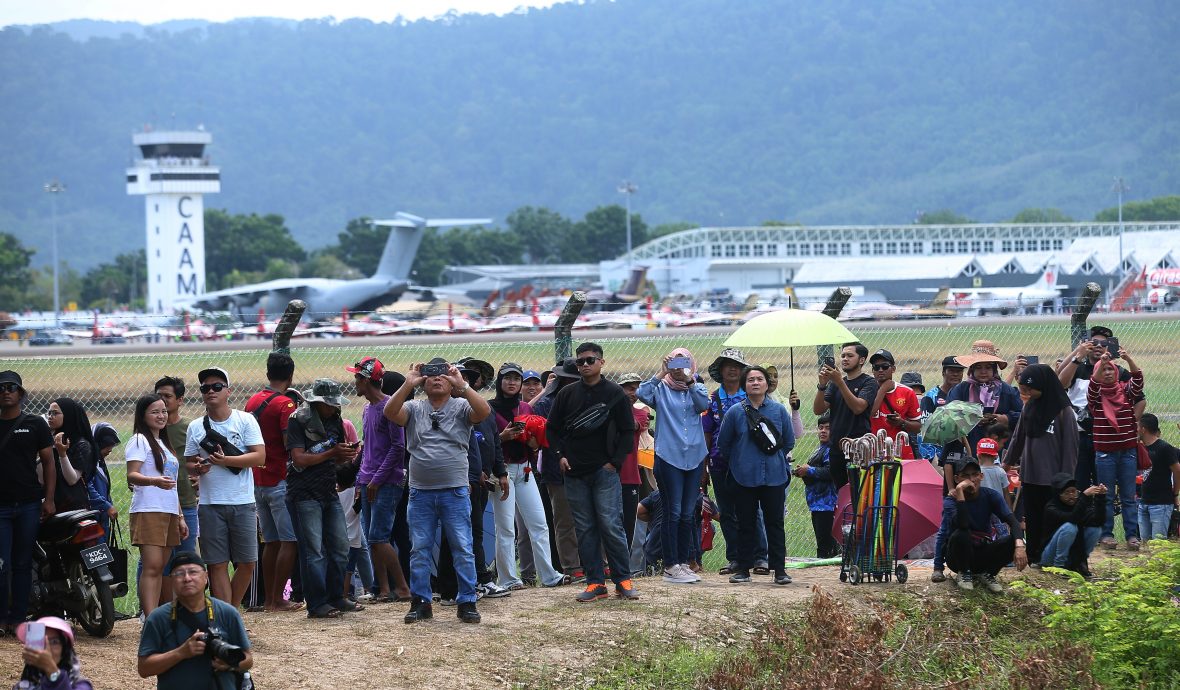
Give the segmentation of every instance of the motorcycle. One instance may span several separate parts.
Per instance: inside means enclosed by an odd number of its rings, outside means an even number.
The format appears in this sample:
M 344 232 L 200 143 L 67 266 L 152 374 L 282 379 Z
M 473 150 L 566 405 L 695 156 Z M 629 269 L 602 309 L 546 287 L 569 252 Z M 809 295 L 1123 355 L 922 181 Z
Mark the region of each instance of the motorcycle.
M 106 637 L 112 631 L 115 620 L 114 597 L 125 595 L 126 584 L 116 584 L 109 567 L 114 561 L 110 548 L 99 540 L 105 532 L 95 518 L 98 512 L 91 510 L 73 510 L 50 517 L 40 524 L 33 556 L 33 585 L 30 598 L 30 610 L 34 617 L 65 614 L 76 621 L 92 637 Z

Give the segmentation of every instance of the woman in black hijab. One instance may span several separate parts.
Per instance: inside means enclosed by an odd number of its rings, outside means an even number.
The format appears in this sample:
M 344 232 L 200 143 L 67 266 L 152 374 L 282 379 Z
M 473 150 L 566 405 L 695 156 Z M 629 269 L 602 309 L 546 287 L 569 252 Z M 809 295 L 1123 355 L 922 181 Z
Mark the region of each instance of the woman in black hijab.
M 99 460 L 99 450 L 95 442 L 91 425 L 85 410 L 79 403 L 70 398 L 62 397 L 52 401 L 49 406 L 48 423 L 54 435 L 54 449 L 58 464 L 58 480 L 55 495 L 55 505 L 57 512 L 90 508 L 88 486 L 96 471 Z M 72 484 L 68 478 L 71 473 L 61 471 L 67 461 L 78 476 Z
M 1013 433 L 1005 464 L 1020 467 L 1021 487 L 1021 499 L 1026 527 L 1027 556 L 1030 562 L 1039 562 L 1043 546 L 1048 538 L 1043 529 L 1045 507 L 1053 497 L 1052 482 L 1054 476 L 1061 471 L 1073 474 L 1077 460 L 1078 427 L 1075 414 L 1066 392 L 1053 369 L 1046 365 L 1037 364 L 1026 368 L 1019 376 L 1018 383 L 1024 409 Z

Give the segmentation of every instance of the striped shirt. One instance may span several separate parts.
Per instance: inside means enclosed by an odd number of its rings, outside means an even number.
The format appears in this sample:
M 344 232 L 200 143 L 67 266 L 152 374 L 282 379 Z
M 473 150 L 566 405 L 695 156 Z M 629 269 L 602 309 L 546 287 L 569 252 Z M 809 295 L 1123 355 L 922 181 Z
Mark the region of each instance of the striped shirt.
M 1144 383 L 1142 370 L 1131 372 L 1130 380 L 1126 382 L 1117 382 L 1108 387 L 1103 385 L 1095 378 L 1091 378 L 1087 391 L 1087 401 L 1093 424 L 1092 437 L 1096 451 L 1110 452 L 1135 448 L 1137 441 L 1137 423 L 1133 413 L 1134 401 L 1140 398 Z M 1117 427 L 1112 425 L 1103 413 L 1101 391 L 1105 388 L 1112 393 L 1115 386 L 1122 386 L 1125 403 L 1116 413 Z

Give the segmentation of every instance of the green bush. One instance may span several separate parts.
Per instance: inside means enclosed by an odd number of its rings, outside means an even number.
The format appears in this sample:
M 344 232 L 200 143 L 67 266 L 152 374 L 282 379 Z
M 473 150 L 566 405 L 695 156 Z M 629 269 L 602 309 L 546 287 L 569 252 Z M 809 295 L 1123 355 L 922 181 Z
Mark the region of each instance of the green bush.
M 1043 622 L 1071 640 L 1091 646 L 1094 659 L 1093 671 L 1097 680 L 1106 687 L 1166 687 L 1180 676 L 1180 543 L 1159 540 L 1150 542 L 1144 555 L 1127 564 L 1115 567 L 1101 579 L 1088 582 L 1072 571 L 1051 570 L 1068 576 L 1075 586 L 1051 590 L 1024 582 L 1014 583 L 1014 589 L 1038 601 L 1050 611 Z

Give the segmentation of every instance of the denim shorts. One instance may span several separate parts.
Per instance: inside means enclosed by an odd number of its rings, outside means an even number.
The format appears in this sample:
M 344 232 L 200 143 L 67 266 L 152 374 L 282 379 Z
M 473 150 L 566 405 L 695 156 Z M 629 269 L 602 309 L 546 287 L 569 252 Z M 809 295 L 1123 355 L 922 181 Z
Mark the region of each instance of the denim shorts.
M 376 499 L 371 504 L 368 500 L 366 485 L 357 484 L 357 491 L 361 492 L 362 507 L 361 526 L 368 544 L 390 543 L 392 535 L 398 504 L 402 497 L 403 488 L 396 484 L 379 485 Z
M 258 562 L 258 538 L 256 508 L 254 503 L 237 505 L 205 504 L 200 505 L 198 510 L 201 532 L 199 540 L 203 558 L 209 564 L 218 564 L 232 561 L 237 564 Z
M 296 542 L 296 537 L 288 508 L 286 502 L 286 480 L 273 487 L 266 487 L 256 486 L 254 490 L 258 512 L 258 519 L 264 543 L 285 542 Z

